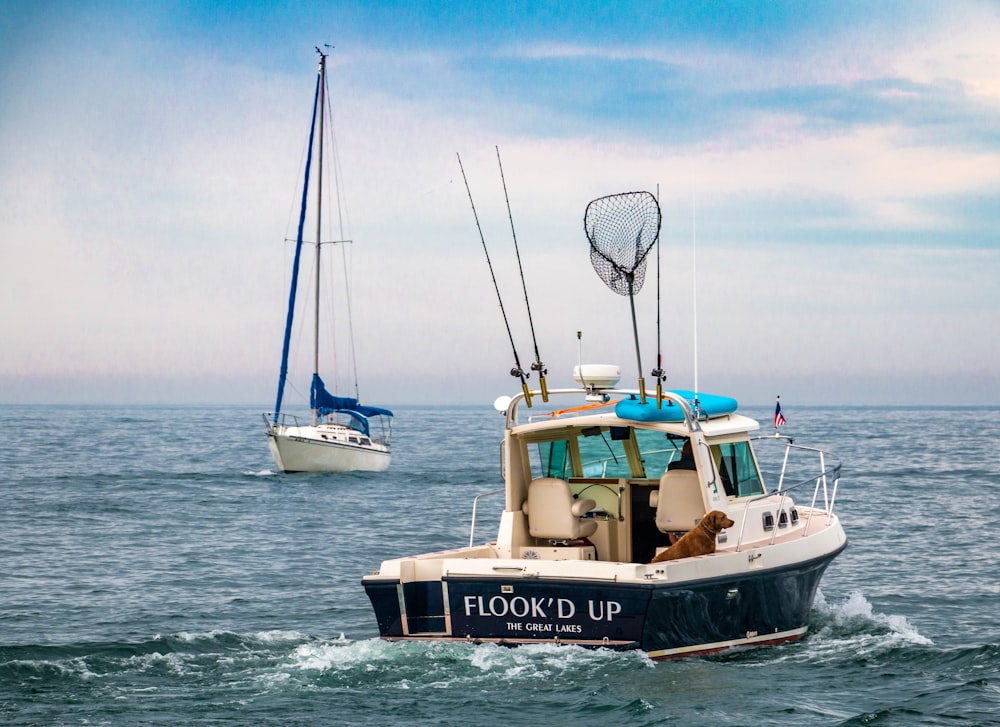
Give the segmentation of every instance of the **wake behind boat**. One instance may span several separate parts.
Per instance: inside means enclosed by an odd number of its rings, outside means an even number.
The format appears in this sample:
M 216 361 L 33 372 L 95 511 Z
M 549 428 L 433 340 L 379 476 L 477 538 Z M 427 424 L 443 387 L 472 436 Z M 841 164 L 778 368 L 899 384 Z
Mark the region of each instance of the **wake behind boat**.
M 324 240 L 322 235 L 323 163 L 327 91 L 326 78 L 326 55 L 317 48 L 320 58 L 314 101 L 287 313 L 276 402 L 273 414 L 264 416 L 270 450 L 279 470 L 286 472 L 320 472 L 383 471 L 389 468 L 391 457 L 390 443 L 392 412 L 388 409 L 361 404 L 358 398 L 332 395 L 327 389 L 319 373 L 321 245 L 331 243 L 345 244 L 342 231 L 338 240 Z M 313 372 L 310 388 L 310 418 L 301 423 L 296 416 L 281 411 L 288 370 L 290 346 L 302 249 L 305 244 L 312 244 L 315 249 Z M 315 206 L 316 238 L 311 243 L 303 240 L 311 181 L 315 186 Z M 318 171 L 312 176 L 314 138 Z
M 777 433 L 783 419 L 776 407 L 774 437 L 754 437 L 759 422 L 738 413 L 736 399 L 696 392 L 663 390 L 658 368 L 656 394 L 647 396 L 641 370 L 638 389 L 618 389 L 618 366 L 579 365 L 574 388 L 529 390 L 519 366 L 512 373 L 521 377 L 522 392 L 496 400 L 506 419 L 501 452 L 503 491 L 504 505 L 495 541 L 475 545 L 475 498 L 469 547 L 387 560 L 361 580 L 373 606 L 380 635 L 386 640 L 438 640 L 511 645 L 549 643 L 643 651 L 655 659 L 715 652 L 733 647 L 779 643 L 803 637 L 822 573 L 848 542 L 834 508 L 841 467 L 827 453 L 799 445 Z M 632 298 L 641 285 L 645 256 L 658 234 L 659 219 L 625 220 L 641 205 L 652 211 L 651 195 L 625 199 L 610 221 L 588 228 L 593 266 L 610 287 Z M 776 485 L 767 485 L 754 445 L 764 439 L 785 444 Z M 532 414 L 532 399 L 548 402 L 550 395 L 566 403 Z M 614 246 L 594 242 L 602 231 L 615 233 Z M 699 552 L 681 544 L 697 538 L 708 545 Z M 692 535 L 670 548 L 686 532 Z

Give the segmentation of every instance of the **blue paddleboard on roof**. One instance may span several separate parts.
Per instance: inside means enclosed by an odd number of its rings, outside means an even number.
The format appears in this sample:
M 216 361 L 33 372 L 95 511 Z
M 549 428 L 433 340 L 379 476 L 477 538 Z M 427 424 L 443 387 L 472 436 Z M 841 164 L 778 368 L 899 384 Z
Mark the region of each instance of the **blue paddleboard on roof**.
M 662 408 L 657 408 L 655 395 L 648 396 L 645 405 L 635 396 L 619 401 L 615 408 L 615 415 L 622 419 L 644 422 L 679 422 L 685 420 L 681 406 L 665 399 L 662 403 Z M 695 393 L 687 390 L 671 390 L 670 393 L 680 396 L 694 409 L 697 416 L 706 416 L 711 417 L 734 413 L 738 407 L 737 399 L 725 396 L 702 393 L 697 394 L 697 407 L 695 407 Z

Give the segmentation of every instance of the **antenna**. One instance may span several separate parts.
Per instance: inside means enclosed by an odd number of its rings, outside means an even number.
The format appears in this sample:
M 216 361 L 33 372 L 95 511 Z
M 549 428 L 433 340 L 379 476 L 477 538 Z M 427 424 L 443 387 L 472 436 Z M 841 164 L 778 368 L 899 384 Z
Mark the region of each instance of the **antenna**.
M 521 279 L 534 348 L 535 360 L 531 365 L 531 370 L 538 372 L 541 392 L 543 402 L 548 402 L 548 394 L 545 376 L 547 372 L 540 358 L 527 292 L 516 235 L 513 222 L 509 199 L 505 182 L 498 145 L 496 148 L 498 163 L 506 201 L 508 214 L 510 221 L 515 250 Z
M 483 234 L 478 218 L 468 183 L 459 154 L 456 154 L 476 223 L 477 227 L 489 268 L 503 318 L 513 352 L 515 366 L 510 372 L 512 376 L 520 379 L 527 406 L 531 408 L 531 393 L 527 383 L 528 375 L 522 369 L 511 332 L 510 326 L 506 314 Z
M 696 220 L 695 191 L 693 179 L 692 181 L 692 260 L 693 312 L 694 383 L 694 402 L 696 409 L 698 405 L 698 354 L 697 293 Z

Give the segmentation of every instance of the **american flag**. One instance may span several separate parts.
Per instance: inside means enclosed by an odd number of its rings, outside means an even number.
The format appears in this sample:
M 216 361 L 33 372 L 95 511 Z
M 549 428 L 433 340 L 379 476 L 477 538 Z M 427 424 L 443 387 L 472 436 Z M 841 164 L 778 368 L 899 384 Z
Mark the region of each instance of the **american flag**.
M 786 423 L 786 420 L 781 411 L 780 401 L 777 401 L 774 416 L 774 428 L 776 429 Z

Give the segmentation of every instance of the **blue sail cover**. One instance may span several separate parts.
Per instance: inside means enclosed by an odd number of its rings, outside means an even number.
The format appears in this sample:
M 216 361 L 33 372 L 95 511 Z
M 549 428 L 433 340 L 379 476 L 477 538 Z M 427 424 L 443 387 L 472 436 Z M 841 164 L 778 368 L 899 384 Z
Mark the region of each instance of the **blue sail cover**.
M 329 393 L 318 373 L 314 373 L 312 381 L 310 396 L 310 408 L 316 410 L 321 416 L 337 412 L 342 412 L 351 416 L 357 428 L 366 435 L 370 435 L 367 417 L 382 416 L 392 417 L 393 413 L 387 409 L 359 404 L 356 398 L 335 396 Z

